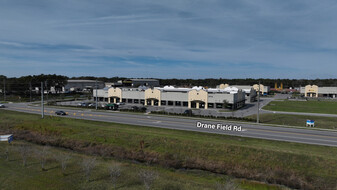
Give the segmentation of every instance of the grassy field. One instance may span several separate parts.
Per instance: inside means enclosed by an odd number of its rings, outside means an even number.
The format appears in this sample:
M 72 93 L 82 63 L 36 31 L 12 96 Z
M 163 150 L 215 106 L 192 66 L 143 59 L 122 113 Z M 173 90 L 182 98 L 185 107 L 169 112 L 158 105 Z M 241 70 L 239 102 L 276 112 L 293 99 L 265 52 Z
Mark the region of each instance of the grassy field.
M 215 189 L 217 183 L 224 184 L 230 180 L 237 186 L 243 189 L 266 189 L 281 190 L 282 188 L 277 186 L 267 185 L 256 182 L 251 182 L 244 180 L 236 180 L 228 178 L 222 175 L 214 174 L 204 171 L 173 170 L 165 168 L 149 166 L 142 164 L 138 164 L 126 161 L 119 161 L 109 158 L 103 158 L 84 155 L 68 150 L 51 147 L 46 151 L 46 161 L 45 168 L 43 171 L 40 162 L 41 156 L 35 152 L 41 152 L 44 147 L 38 145 L 17 141 L 10 145 L 5 145 L 0 147 L 1 156 L 0 161 L 0 166 L 1 170 L 0 177 L 0 189 L 50 189 L 113 189 L 113 182 L 109 172 L 109 168 L 116 165 L 120 168 L 121 174 L 117 179 L 116 189 L 134 190 L 145 189 L 142 179 L 138 174 L 142 171 L 150 171 L 156 174 L 157 177 L 153 183 L 152 189 L 158 189 L 177 190 L 184 189 L 188 190 L 209 189 Z M 96 157 L 96 165 L 88 179 L 83 171 L 82 163 L 84 159 L 91 159 Z M 23 167 L 22 158 L 19 149 L 22 144 L 29 148 L 29 156 L 27 160 L 27 165 Z M 57 158 L 59 155 L 72 155 L 67 163 L 67 167 L 62 173 L 61 165 Z M 7 149 L 9 153 L 8 161 L 3 154 Z
M 337 102 L 329 101 L 290 101 L 286 100 L 284 101 L 273 101 L 266 105 L 263 109 L 274 111 L 297 112 L 314 113 L 334 114 L 337 114 Z
M 170 168 L 199 169 L 237 177 L 286 185 L 294 188 L 311 189 L 335 189 L 337 176 L 337 148 L 263 140 L 222 135 L 191 132 L 109 123 L 53 117 L 48 117 L 43 120 L 37 115 L 0 110 L 0 122 L 1 130 L 13 132 L 17 138 L 25 139 L 27 141 L 43 144 L 49 144 L 54 146 L 63 147 L 85 153 L 109 156 L 120 159 L 136 160 L 140 162 L 145 162 Z
M 306 121 L 307 119 L 314 120 L 315 122 L 315 128 L 333 129 L 337 129 L 337 118 L 335 117 L 330 117 L 312 116 L 298 115 L 278 114 L 269 113 L 267 114 L 260 114 L 260 121 L 261 123 L 272 124 L 295 126 L 306 127 Z M 256 119 L 256 115 L 252 115 L 254 116 L 248 116 L 248 118 Z

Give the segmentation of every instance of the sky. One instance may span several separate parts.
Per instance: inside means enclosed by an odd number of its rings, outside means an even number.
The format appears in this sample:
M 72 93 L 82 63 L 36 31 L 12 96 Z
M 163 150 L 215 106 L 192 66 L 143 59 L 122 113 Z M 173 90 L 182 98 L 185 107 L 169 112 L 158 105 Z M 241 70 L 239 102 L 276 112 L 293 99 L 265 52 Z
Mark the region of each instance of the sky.
M 307 79 L 322 78 L 337 78 L 337 1 L 333 0 L 209 0 L 54 0 L 0 0 L 0 74 L 12 77 L 41 74 L 57 74 L 69 76 L 91 76 L 143 78 L 301 78 Z

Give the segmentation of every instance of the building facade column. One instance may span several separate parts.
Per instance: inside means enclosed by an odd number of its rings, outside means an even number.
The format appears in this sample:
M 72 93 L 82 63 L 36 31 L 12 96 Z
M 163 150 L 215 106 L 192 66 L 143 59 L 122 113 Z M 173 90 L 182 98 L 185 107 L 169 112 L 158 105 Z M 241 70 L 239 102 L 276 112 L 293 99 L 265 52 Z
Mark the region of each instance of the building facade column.
M 205 109 L 208 109 L 208 103 L 205 102 Z
M 152 98 L 151 102 L 151 106 L 154 106 L 154 100 Z
M 111 100 L 111 99 L 109 96 L 108 101 L 109 104 Z
M 191 101 L 188 101 L 188 108 L 191 108 Z
M 145 99 L 144 104 L 146 107 L 147 105 L 147 99 Z
M 196 102 L 196 108 L 199 109 L 200 105 L 200 103 L 198 102 Z
M 158 106 L 161 106 L 161 100 L 158 100 Z

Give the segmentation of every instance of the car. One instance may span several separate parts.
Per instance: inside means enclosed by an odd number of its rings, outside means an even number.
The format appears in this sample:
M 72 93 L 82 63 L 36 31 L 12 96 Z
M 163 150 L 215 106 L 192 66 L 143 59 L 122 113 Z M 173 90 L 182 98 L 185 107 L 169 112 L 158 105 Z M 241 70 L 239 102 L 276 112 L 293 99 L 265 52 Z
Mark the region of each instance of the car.
M 125 105 L 125 103 L 123 102 L 118 102 L 117 105 Z
M 67 115 L 67 113 L 63 111 L 56 111 L 55 114 L 58 115 Z
M 118 105 L 113 103 L 109 103 L 111 104 L 107 104 L 105 108 L 108 110 L 117 110 L 118 109 Z
M 0 104 L 0 108 L 5 108 L 5 105 L 4 104 Z
M 91 103 L 87 106 L 92 107 L 96 107 L 96 103 Z
M 132 105 L 131 110 L 138 111 L 139 109 L 139 107 L 135 106 L 133 106 Z
M 183 114 L 190 116 L 194 114 L 193 113 L 191 109 L 186 109 L 188 110 L 185 110 Z
M 147 108 L 145 107 L 141 107 L 140 110 L 144 112 L 146 112 Z
M 89 103 L 85 103 L 85 102 L 81 104 L 82 107 L 86 107 L 90 104 Z

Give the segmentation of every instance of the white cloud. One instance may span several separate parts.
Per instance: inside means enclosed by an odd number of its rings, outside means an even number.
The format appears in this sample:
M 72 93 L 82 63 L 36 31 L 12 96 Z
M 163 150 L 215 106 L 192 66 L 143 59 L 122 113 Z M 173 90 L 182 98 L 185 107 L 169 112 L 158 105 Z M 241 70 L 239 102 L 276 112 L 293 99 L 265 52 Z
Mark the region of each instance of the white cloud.
M 183 73 L 189 73 L 190 77 L 226 77 L 218 69 L 225 68 L 232 72 L 224 73 L 236 77 L 286 77 L 295 78 L 308 76 L 323 77 L 337 77 L 333 71 L 337 69 L 334 60 L 337 60 L 337 38 L 335 33 L 337 14 L 336 8 L 337 4 L 333 1 L 269 1 L 265 0 L 251 1 L 247 0 L 235 1 L 227 1 L 215 0 L 208 1 L 192 0 L 152 1 L 148 0 L 123 0 L 115 1 L 101 0 L 97 1 L 81 0 L 68 1 L 64 0 L 53 1 L 33 0 L 29 1 L 19 0 L 6 0 L 0 2 L 0 57 L 3 61 L 0 66 L 0 74 L 15 76 L 25 74 L 37 74 L 32 72 L 64 72 L 70 75 L 108 75 L 116 66 L 121 75 L 133 77 L 132 75 L 152 77 L 188 77 Z M 247 64 L 254 66 L 254 74 L 252 69 L 247 70 Z M 60 69 L 61 65 L 70 67 L 67 69 Z M 208 68 L 204 66 L 208 64 L 212 65 Z M 165 67 L 166 62 L 171 67 Z M 283 74 L 277 74 L 281 69 Z M 119 75 L 113 72 L 112 76 Z M 150 66 L 151 72 L 147 71 Z

